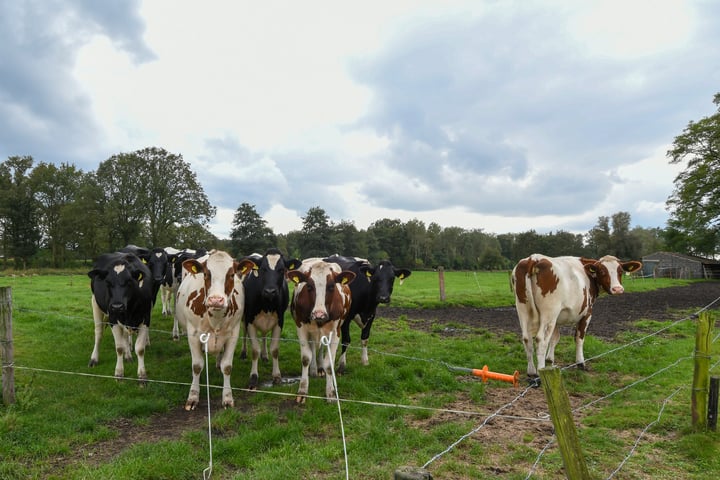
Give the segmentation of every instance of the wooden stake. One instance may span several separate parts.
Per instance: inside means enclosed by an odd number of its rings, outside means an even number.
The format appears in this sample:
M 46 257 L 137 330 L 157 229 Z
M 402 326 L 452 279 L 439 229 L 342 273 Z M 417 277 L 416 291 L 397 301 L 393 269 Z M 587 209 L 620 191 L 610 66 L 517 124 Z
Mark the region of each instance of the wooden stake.
M 569 399 L 562 382 L 560 371 L 557 367 L 539 369 L 539 374 L 541 378 L 541 382 L 548 404 L 549 410 L 562 456 L 567 478 L 573 480 L 578 479 L 585 480 L 590 478 L 582 451 L 579 442 L 571 410 Z
M 12 304 L 11 287 L 0 287 L 0 359 L 2 362 L 2 392 L 3 402 L 7 405 L 15 404 L 14 367 L 14 354 L 12 324 Z

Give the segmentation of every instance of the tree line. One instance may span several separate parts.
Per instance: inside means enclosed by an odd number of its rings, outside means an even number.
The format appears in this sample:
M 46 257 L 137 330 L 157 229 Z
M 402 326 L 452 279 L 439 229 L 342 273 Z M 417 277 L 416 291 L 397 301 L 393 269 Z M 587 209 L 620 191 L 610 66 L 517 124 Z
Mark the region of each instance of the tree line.
M 532 230 L 520 233 L 493 234 L 478 228 L 442 227 L 434 222 L 427 225 L 420 220 L 378 219 L 366 229 L 358 229 L 351 220 L 332 221 L 321 206 L 312 207 L 304 214 L 301 230 L 276 235 L 251 203 L 242 202 L 235 211 L 230 239 L 219 239 L 207 229 L 216 212 L 192 169 L 182 156 L 156 147 L 111 156 L 94 171 L 85 172 L 70 164 L 36 163 L 31 156 L 12 156 L 0 164 L 0 268 L 62 268 L 93 260 L 97 255 L 132 244 L 150 247 L 201 248 L 221 248 L 238 257 L 277 246 L 292 257 L 305 258 L 335 253 L 362 257 L 374 261 L 387 258 L 397 265 L 417 269 L 443 267 L 451 269 L 505 269 L 531 253 L 596 257 L 611 254 L 623 259 L 640 259 L 643 255 L 662 250 L 713 257 L 720 248 L 720 93 L 713 96 L 717 112 L 696 122 L 692 121 L 675 140 L 667 155 L 671 163 L 688 162 L 686 167 L 675 180 L 673 191 L 666 203 L 671 215 L 666 228 L 631 227 L 631 215 L 625 211 L 599 217 L 596 225 L 584 235 L 560 230 L 542 234 Z

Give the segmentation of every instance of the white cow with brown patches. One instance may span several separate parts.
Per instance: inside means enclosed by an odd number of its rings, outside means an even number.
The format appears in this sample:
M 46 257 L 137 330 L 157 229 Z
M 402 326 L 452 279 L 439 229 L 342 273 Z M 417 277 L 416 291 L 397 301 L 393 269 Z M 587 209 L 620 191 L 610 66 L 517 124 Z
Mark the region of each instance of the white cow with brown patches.
M 204 259 L 187 259 L 182 264 L 186 274 L 178 289 L 175 317 L 179 324 L 185 329 L 192 358 L 192 382 L 185 409 L 192 410 L 198 405 L 200 389 L 199 382 L 204 366 L 203 340 L 207 340 L 205 344 L 208 352 L 217 356 L 217 363 L 223 374 L 224 379 L 222 397 L 222 406 L 233 407 L 234 403 L 230 382 L 234 352 L 239 336 L 244 305 L 244 290 L 239 276 L 253 268 L 253 263 L 248 260 L 237 262 L 226 252 L 214 250 Z
M 593 304 L 601 291 L 614 295 L 623 294 L 622 273 L 635 271 L 643 267 L 640 261 L 621 262 L 615 256 L 604 256 L 598 260 L 579 257 L 549 257 L 539 254 L 534 254 L 518 262 L 512 272 L 511 280 L 528 363 L 527 374 L 536 378 L 538 369 L 545 368 L 546 361 L 554 363 L 554 351 L 560 336 L 559 327 L 564 326 L 575 326 L 576 364 L 584 369 L 583 343 L 592 315 Z M 533 361 L 533 342 L 537 342 L 537 369 Z
M 344 271 L 336 264 L 329 263 L 316 259 L 304 261 L 300 269 L 288 271 L 288 278 L 296 284 L 290 308 L 292 316 L 296 324 L 301 353 L 301 379 L 296 402 L 303 403 L 308 392 L 310 374 L 317 375 L 317 368 L 315 367 L 316 349 L 320 344 L 321 338 L 325 337 L 329 339 L 329 355 L 325 346 L 321 348 L 322 369 L 326 377 L 326 398 L 329 402 L 338 398 L 332 380 L 332 371 L 341 333 L 340 327 L 350 307 L 351 297 L 349 285 L 355 278 L 355 273 L 348 271 Z

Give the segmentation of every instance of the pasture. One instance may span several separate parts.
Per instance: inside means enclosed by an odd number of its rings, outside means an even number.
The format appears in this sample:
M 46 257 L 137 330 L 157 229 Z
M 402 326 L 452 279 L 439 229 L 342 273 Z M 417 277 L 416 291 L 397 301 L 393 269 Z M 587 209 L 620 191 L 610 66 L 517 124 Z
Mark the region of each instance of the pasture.
M 279 364 L 286 383 L 276 386 L 267 383 L 271 377 L 270 363 L 260 362 L 260 389 L 247 391 L 250 363 L 236 355 L 232 378 L 236 408 L 220 409 L 221 376 L 210 357 L 210 406 L 212 437 L 208 433 L 208 409 L 204 384 L 199 409 L 188 412 L 183 409 L 191 377 L 187 338 L 172 341 L 172 318 L 161 316 L 159 301 L 154 309 L 146 361 L 149 383 L 143 388 L 136 381 L 134 364 L 126 365 L 126 379 L 117 382 L 113 376 L 115 356 L 111 332 L 105 331 L 98 367 L 87 367 L 94 337 L 88 280 L 84 274 L 0 277 L 0 286 L 12 286 L 16 392 L 17 404 L 0 407 L 0 479 L 174 479 L 201 478 L 210 461 L 212 439 L 212 479 L 346 478 L 359 479 L 389 479 L 400 465 L 423 466 L 437 479 L 522 478 L 564 479 L 561 455 L 555 443 L 542 389 L 488 381 L 460 374 L 447 366 L 481 368 L 486 365 L 495 372 L 524 374 L 525 356 L 517 331 L 497 332 L 480 324 L 443 322 L 443 310 L 450 307 L 493 308 L 513 305 L 507 272 L 445 272 L 446 301 L 439 301 L 437 272 L 416 272 L 401 285 L 395 284 L 392 306 L 408 309 L 397 318 L 384 318 L 381 306 L 370 339 L 370 366 L 359 364 L 359 328 L 353 324 L 347 373 L 337 379 L 340 404 L 323 401 L 325 380 L 311 377 L 310 396 L 305 405 L 294 405 L 300 366 L 295 324 L 286 316 Z M 579 436 L 592 478 L 654 479 L 713 478 L 720 476 L 720 440 L 716 432 L 693 433 L 689 424 L 695 326 L 692 315 L 706 304 L 672 311 L 673 320 L 638 317 L 636 322 L 613 338 L 595 337 L 592 323 L 584 348 L 589 370 L 565 369 L 561 372 L 577 419 Z M 662 294 L 664 287 L 693 284 L 687 280 L 625 280 L 627 292 L 658 292 L 672 310 L 673 298 Z M 575 348 L 571 337 L 564 334 L 555 355 L 561 366 L 572 363 Z M 436 318 L 430 328 L 417 328 L 412 309 L 431 310 Z M 713 343 L 712 375 L 719 375 L 717 343 Z

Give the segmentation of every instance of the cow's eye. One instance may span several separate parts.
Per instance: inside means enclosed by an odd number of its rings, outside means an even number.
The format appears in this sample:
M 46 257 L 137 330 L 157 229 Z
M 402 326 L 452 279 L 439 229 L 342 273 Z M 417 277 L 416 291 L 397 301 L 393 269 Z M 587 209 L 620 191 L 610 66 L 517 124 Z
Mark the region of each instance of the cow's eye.
M 330 283 L 330 281 L 327 285 L 326 290 L 328 292 L 332 292 L 335 288 L 335 283 Z

